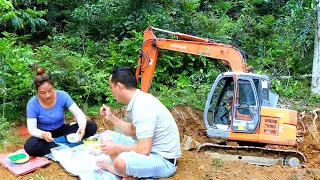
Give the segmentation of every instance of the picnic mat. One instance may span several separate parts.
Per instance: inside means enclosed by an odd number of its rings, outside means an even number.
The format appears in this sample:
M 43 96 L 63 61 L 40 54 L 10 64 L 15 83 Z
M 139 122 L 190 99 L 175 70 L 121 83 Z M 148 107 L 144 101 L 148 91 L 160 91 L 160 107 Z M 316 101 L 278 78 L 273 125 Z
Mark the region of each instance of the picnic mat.
M 66 145 L 60 144 L 60 146 L 51 149 L 51 153 L 45 156 L 55 161 L 60 163 L 60 164 L 70 175 L 79 177 L 82 180 L 91 180 L 95 179 L 108 180 L 118 180 L 122 179 L 122 178 L 111 173 L 105 170 L 101 170 L 97 167 L 96 162 L 102 159 L 107 160 L 110 162 L 112 161 L 109 156 L 102 153 L 97 155 L 98 154 L 93 154 L 89 147 L 85 146 L 82 144 L 74 147 L 70 147 Z
M 13 162 L 9 159 L 7 154 L 0 154 L 0 163 L 12 173 L 17 176 L 24 175 L 46 165 L 50 163 L 50 162 L 51 161 L 44 157 L 36 157 L 30 156 L 29 161 L 25 163 L 21 164 L 17 164 Z M 11 154 L 22 153 L 26 153 L 24 149 L 21 149 Z

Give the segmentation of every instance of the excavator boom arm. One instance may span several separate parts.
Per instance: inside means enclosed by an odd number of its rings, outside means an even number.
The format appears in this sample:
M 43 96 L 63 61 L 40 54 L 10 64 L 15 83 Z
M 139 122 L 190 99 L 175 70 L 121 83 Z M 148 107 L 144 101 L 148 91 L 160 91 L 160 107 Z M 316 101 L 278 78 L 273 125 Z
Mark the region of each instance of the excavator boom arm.
M 216 59 L 222 61 L 226 65 L 230 67 L 232 71 L 237 72 L 248 72 L 248 67 L 240 52 L 230 45 L 228 45 L 217 43 L 211 40 L 201 38 L 180 33 L 177 33 L 156 28 L 149 26 L 144 32 L 144 41 L 141 50 L 137 68 L 136 73 L 137 81 L 140 75 L 141 77 L 141 90 L 147 93 L 150 88 L 156 65 L 158 56 L 159 49 L 163 49 L 206 57 Z M 172 39 L 158 38 L 154 35 L 153 30 L 156 30 L 174 35 L 181 38 L 185 39 L 187 40 L 178 40 Z

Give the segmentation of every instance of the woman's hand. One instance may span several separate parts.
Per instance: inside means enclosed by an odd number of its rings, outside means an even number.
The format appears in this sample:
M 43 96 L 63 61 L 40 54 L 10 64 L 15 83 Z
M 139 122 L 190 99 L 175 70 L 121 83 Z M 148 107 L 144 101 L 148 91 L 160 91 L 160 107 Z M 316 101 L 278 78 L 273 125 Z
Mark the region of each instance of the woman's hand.
M 52 142 L 53 140 L 51 132 L 43 131 L 41 134 L 41 135 L 43 138 L 44 139 L 48 142 Z
M 83 138 L 85 134 L 86 124 L 79 124 L 78 123 L 79 127 L 76 133 L 79 134 L 80 138 L 79 136 L 79 140 L 80 142 Z

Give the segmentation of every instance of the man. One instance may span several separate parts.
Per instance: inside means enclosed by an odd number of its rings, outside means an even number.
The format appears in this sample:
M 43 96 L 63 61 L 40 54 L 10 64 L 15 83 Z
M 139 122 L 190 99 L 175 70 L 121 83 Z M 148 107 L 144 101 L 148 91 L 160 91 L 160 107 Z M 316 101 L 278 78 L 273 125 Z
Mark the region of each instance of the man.
M 97 162 L 97 166 L 126 179 L 134 179 L 146 177 L 151 177 L 155 178 L 168 177 L 174 174 L 177 168 L 177 160 L 181 155 L 179 132 L 175 121 L 168 109 L 156 98 L 150 94 L 142 92 L 138 89 L 135 74 L 130 67 L 121 67 L 113 71 L 109 79 L 109 84 L 113 95 L 117 101 L 127 105 L 127 113 L 129 122 L 120 119 L 113 115 L 110 108 L 104 105 L 100 109 L 100 114 L 113 123 L 123 134 L 112 131 L 107 131 L 101 135 L 101 150 L 106 154 L 110 156 L 113 161 L 101 160 Z

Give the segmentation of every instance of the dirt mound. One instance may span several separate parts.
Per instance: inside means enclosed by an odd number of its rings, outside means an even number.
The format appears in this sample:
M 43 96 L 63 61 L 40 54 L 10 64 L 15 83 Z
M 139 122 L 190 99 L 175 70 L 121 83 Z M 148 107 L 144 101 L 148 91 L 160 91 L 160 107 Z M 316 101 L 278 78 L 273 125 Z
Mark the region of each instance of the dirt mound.
M 301 121 L 304 127 L 304 131 L 302 141 L 298 143 L 297 148 L 297 149 L 305 154 L 307 158 L 308 164 L 309 167 L 318 168 L 320 167 L 320 159 L 319 155 L 320 149 L 320 136 L 319 138 L 320 125 L 319 127 L 320 121 L 319 123 L 320 118 L 318 116 L 316 111 L 315 110 L 313 114 L 304 115 L 304 113 L 301 118 Z
M 301 135 L 301 141 L 296 144 L 298 145 L 294 147 L 286 146 L 281 146 L 269 145 L 268 148 L 290 149 L 294 149 L 300 151 L 306 155 L 308 161 L 307 165 L 308 167 L 319 168 L 320 166 L 320 157 L 318 157 L 320 150 L 320 143 L 317 141 L 320 141 L 318 133 L 320 130 L 319 122 L 320 118 L 313 114 L 304 115 L 306 114 L 300 114 L 300 120 L 303 127 L 303 131 Z M 202 143 L 207 142 L 220 142 L 221 140 L 211 138 L 207 137 L 206 132 L 206 128 L 203 119 L 203 112 L 197 109 L 187 106 L 176 106 L 170 110 L 176 121 L 179 129 L 180 135 L 186 135 L 197 141 Z M 234 142 L 228 142 L 231 143 L 236 143 Z
M 181 135 L 185 135 L 189 136 L 193 139 L 202 143 L 205 142 L 209 142 L 212 140 L 206 136 L 206 128 L 203 121 L 203 112 L 197 109 L 187 106 L 175 106 L 177 107 L 173 107 L 170 111 L 176 121 L 180 134 Z

